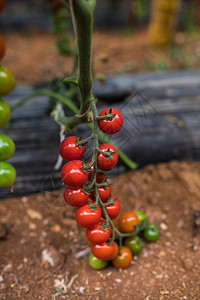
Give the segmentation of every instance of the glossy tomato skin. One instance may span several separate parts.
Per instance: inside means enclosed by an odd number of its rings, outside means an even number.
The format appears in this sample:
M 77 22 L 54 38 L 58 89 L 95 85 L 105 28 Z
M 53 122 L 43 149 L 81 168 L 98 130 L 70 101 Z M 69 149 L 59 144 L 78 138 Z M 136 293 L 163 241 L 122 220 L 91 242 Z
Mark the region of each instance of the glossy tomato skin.
M 99 116 L 102 117 L 109 113 L 111 109 L 111 113 L 113 114 L 117 114 L 111 119 L 99 119 L 98 121 L 98 125 L 101 131 L 107 134 L 114 134 L 121 130 L 121 129 L 123 125 L 123 118 L 121 114 L 117 109 L 111 108 L 107 108 L 102 111 Z
M 157 226 L 153 224 L 148 224 L 148 225 L 144 230 L 143 234 L 146 241 L 151 242 L 155 242 L 159 237 L 159 230 Z
M 79 207 L 87 203 L 89 198 L 89 194 L 87 194 L 83 191 L 82 187 L 66 187 L 64 191 L 64 198 L 67 204 L 69 204 L 71 206 Z
M 124 245 L 131 250 L 131 251 L 133 255 L 137 255 L 141 252 L 143 248 L 143 244 L 141 240 L 138 236 L 129 236 L 131 237 L 127 237 L 124 241 Z
M 131 250 L 124 246 L 122 246 L 121 253 L 120 255 L 116 255 L 118 256 L 113 260 L 112 261 L 113 265 L 117 268 L 127 268 L 131 263 L 132 259 L 132 255 Z
M 8 94 L 14 89 L 15 85 L 15 80 L 13 74 L 6 68 L 1 65 L 0 66 L 0 96 L 4 96 Z
M 120 212 L 121 208 L 119 200 L 115 200 L 115 202 L 113 204 L 105 206 L 106 211 L 111 220 L 117 218 Z M 111 200 L 114 200 L 115 198 L 116 197 L 111 197 Z
M 14 167 L 10 164 L 6 162 L 2 161 L 0 163 L 0 187 L 8 187 L 12 185 L 15 181 L 16 177 L 16 172 Z
M 15 151 L 15 145 L 13 141 L 7 136 L 3 134 L 0 134 L 0 161 L 4 161 L 7 160 L 12 157 Z
M 6 0 L 0 0 L 0 14 L 4 9 L 6 4 Z
M 82 186 L 86 181 L 88 177 L 88 174 L 82 170 L 82 161 L 78 160 L 72 160 L 74 161 L 69 161 L 69 162 L 65 164 L 61 171 L 61 176 L 62 180 L 67 186 L 74 187 Z
M 109 198 L 111 194 L 111 184 L 110 186 L 104 187 L 98 186 L 97 188 L 99 196 L 103 203 L 105 203 Z M 93 200 L 95 200 L 95 195 L 93 191 L 90 194 L 90 198 Z M 110 184 L 109 181 L 106 181 L 107 184 Z
M 110 260 L 108 261 L 115 259 L 113 258 L 117 257 L 119 251 L 119 247 L 117 243 L 114 241 L 112 242 L 114 246 L 114 250 L 112 254 L 113 255 L 108 256 L 107 259 L 108 260 Z
M 100 221 L 98 224 L 91 228 L 88 228 L 86 232 L 86 236 L 89 242 L 91 242 L 93 244 L 101 244 L 105 242 L 109 239 L 111 231 L 110 227 L 107 228 L 106 231 L 101 228 L 102 225 L 105 224 L 105 221 Z
M 5 55 L 5 50 L 6 50 L 4 42 L 2 37 L 0 34 L 0 59 L 4 57 L 3 56 Z M 0 1 L 1 3 L 1 0 Z
M 75 215 L 76 220 L 77 222 L 81 227 L 88 228 L 94 227 L 100 221 L 101 217 L 101 209 L 98 205 L 97 209 L 93 210 L 92 211 L 89 207 L 89 204 L 86 204 L 78 208 L 77 209 Z
M 60 154 L 63 159 L 68 161 L 73 160 L 78 160 L 82 158 L 85 153 L 86 149 L 86 145 L 81 145 L 81 147 L 77 145 L 77 140 L 79 140 L 81 139 L 75 136 L 71 136 L 66 138 L 61 142 L 59 150 Z
M 125 233 L 129 233 L 134 232 L 134 226 L 137 224 L 139 224 L 139 220 L 137 216 L 134 212 L 130 211 L 127 211 L 122 213 L 119 218 L 119 228 L 121 232 Z
M 140 223 L 146 220 L 146 215 L 141 211 L 132 211 L 138 216 L 139 222 Z
M 113 244 L 108 244 L 106 241 L 105 243 L 92 245 L 91 248 L 91 250 L 94 256 L 100 259 L 106 260 L 112 256 L 114 254 L 115 250 L 115 245 Z
M 96 181 L 97 183 L 101 183 L 105 181 L 106 177 L 103 173 L 99 172 L 97 172 L 96 175 Z M 88 176 L 88 180 L 91 181 L 92 179 L 93 165 L 89 168 Z M 91 162 L 91 158 L 90 160 L 86 161 L 86 163 L 87 163 Z
M 10 108 L 6 102 L 2 99 L 0 99 L 0 128 L 1 128 L 7 124 L 10 120 Z
M 118 159 L 118 154 L 116 149 L 113 145 L 109 144 L 103 144 L 99 146 L 99 149 L 104 152 L 107 152 L 109 148 L 109 150 L 110 154 L 112 152 L 113 154 L 111 155 L 112 159 L 111 160 L 108 156 L 107 158 L 100 152 L 98 152 L 97 157 L 97 167 L 100 169 L 105 169 L 105 170 L 113 168 L 117 163 Z
M 102 260 L 97 258 L 91 253 L 90 252 L 89 259 L 89 264 L 93 269 L 100 270 L 106 268 L 108 264 L 108 261 L 106 260 Z

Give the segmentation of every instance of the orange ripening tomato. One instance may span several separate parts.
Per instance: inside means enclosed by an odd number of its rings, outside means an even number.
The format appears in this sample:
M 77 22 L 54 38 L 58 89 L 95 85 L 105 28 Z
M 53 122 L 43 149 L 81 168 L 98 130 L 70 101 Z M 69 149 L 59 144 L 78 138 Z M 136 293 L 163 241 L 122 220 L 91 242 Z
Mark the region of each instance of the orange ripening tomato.
M 139 219 L 137 215 L 133 212 L 131 211 L 127 211 L 122 213 L 119 218 L 119 230 L 124 233 L 129 233 L 134 232 L 134 226 L 137 224 L 139 224 Z
M 6 0 L 0 0 L 0 14 L 4 9 L 6 4 Z
M 128 248 L 124 246 L 122 246 L 121 253 L 121 254 L 116 256 L 114 260 L 112 260 L 113 265 L 117 268 L 126 268 L 131 264 L 132 258 L 132 254 L 129 248 Z
M 5 50 L 5 44 L 1 35 L 0 36 L 0 59 L 3 58 L 4 54 L 5 56 L 5 52 L 6 48 Z

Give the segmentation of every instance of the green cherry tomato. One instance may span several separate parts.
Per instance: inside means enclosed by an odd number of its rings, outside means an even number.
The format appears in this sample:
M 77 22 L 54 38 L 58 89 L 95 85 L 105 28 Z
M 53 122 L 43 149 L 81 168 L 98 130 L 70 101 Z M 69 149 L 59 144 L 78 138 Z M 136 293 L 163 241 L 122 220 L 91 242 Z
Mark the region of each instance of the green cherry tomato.
M 15 145 L 13 141 L 7 136 L 3 134 L 0 134 L 0 161 L 4 161 L 7 160 L 12 157 L 15 151 Z
M 1 161 L 0 164 L 0 187 L 7 187 L 11 185 L 15 182 L 16 176 L 16 172 L 14 167 L 10 164 L 6 162 Z
M 0 128 L 1 128 L 7 124 L 10 120 L 10 108 L 6 102 L 2 99 L 0 99 Z
M 90 252 L 89 258 L 89 262 L 90 266 L 94 269 L 99 270 L 106 268 L 108 264 L 108 261 L 106 260 L 102 260 L 97 258 L 91 253 Z
M 15 85 L 15 80 L 13 74 L 6 68 L 1 65 L 0 66 L 0 96 L 4 96 L 8 94 L 14 89 Z
M 159 235 L 159 230 L 157 226 L 153 224 L 148 224 L 146 228 L 144 230 L 143 234 L 146 241 L 150 242 L 154 242 L 158 239 Z
M 146 215 L 141 211 L 134 211 L 134 212 L 138 217 L 140 223 L 145 220 L 146 220 Z
M 129 236 L 131 237 L 127 237 L 124 241 L 124 245 L 131 250 L 132 254 L 137 255 L 141 252 L 143 248 L 143 244 L 141 240 L 138 236 Z

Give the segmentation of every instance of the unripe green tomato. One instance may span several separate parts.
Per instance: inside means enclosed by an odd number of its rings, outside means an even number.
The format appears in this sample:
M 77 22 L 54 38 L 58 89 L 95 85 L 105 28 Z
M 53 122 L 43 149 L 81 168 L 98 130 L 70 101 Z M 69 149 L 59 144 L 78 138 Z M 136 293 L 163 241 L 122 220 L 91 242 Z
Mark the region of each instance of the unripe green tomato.
M 145 220 L 146 220 L 146 215 L 141 211 L 134 211 L 134 212 L 138 217 L 140 223 Z
M 153 224 L 148 224 L 146 228 L 144 230 L 143 235 L 146 241 L 150 242 L 154 242 L 158 239 L 159 235 L 159 230 L 157 226 Z
M 15 182 L 16 176 L 16 171 L 14 167 L 10 164 L 6 162 L 2 161 L 0 163 L 0 187 L 6 187 L 10 186 Z
M 7 124 L 10 120 L 10 108 L 6 102 L 2 99 L 0 99 L 0 128 L 1 128 Z
M 7 68 L 0 65 L 0 96 L 4 96 L 8 94 L 14 89 L 15 85 L 15 80 L 13 74 Z
M 124 241 L 124 245 L 131 250 L 132 254 L 137 255 L 141 252 L 143 248 L 143 244 L 141 240 L 138 236 L 129 236 L 131 237 L 127 237 Z
M 108 264 L 108 261 L 106 260 L 102 260 L 97 258 L 91 253 L 90 252 L 89 258 L 89 262 L 90 266 L 94 269 L 99 270 L 106 268 Z
M 0 161 L 4 161 L 7 160 L 12 157 L 15 151 L 15 145 L 13 141 L 7 136 L 3 134 L 0 134 Z

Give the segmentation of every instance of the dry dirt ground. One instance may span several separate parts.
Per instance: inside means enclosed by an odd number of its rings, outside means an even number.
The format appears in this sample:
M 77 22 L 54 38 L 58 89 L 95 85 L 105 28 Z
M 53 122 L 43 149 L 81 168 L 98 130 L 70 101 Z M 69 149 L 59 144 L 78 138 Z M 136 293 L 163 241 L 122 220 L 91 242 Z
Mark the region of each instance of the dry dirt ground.
M 194 68 L 200 68 L 200 43 L 199 41 L 200 31 L 194 35 L 190 35 L 185 33 L 177 33 L 175 37 L 175 42 L 170 48 L 157 50 L 149 48 L 147 44 L 147 35 L 146 30 L 138 30 L 128 36 L 121 32 L 95 32 L 93 39 L 93 67 L 94 73 L 102 72 L 103 74 L 130 72 L 132 73 L 147 70 L 187 69 Z M 4 39 L 6 43 L 7 49 L 5 57 L 1 63 L 9 68 L 15 76 L 18 83 L 39 83 L 50 80 L 56 77 L 65 77 L 72 69 L 73 62 L 72 58 L 66 57 L 59 55 L 54 44 L 55 38 L 52 34 L 35 32 L 28 32 L 26 33 L 2 33 Z
M 172 162 L 167 164 L 161 164 L 154 166 L 150 165 L 136 171 L 120 175 L 112 180 L 113 195 L 119 197 L 123 210 L 140 209 L 146 213 L 149 221 L 158 225 L 160 229 L 160 238 L 156 243 L 146 244 L 141 254 L 133 259 L 131 266 L 125 270 L 118 270 L 111 266 L 101 271 L 96 271 L 90 268 L 86 256 L 76 259 L 76 254 L 85 249 L 84 237 L 84 231 L 76 225 L 74 218 L 74 209 L 65 205 L 62 195 L 62 191 L 31 195 L 27 197 L 8 199 L 0 201 L 0 210 L 1 236 L 6 235 L 0 241 L 0 300 L 13 300 L 18 299 L 25 300 L 46 299 L 92 299 L 96 300 L 113 299 L 150 300 L 200 300 L 200 255 L 199 236 L 194 240 L 194 210 L 200 210 L 200 163 L 194 162 Z M 40 258 L 43 250 L 52 252 L 54 266 L 48 265 Z M 63 298 L 59 297 L 57 291 L 60 286 L 63 293 Z

